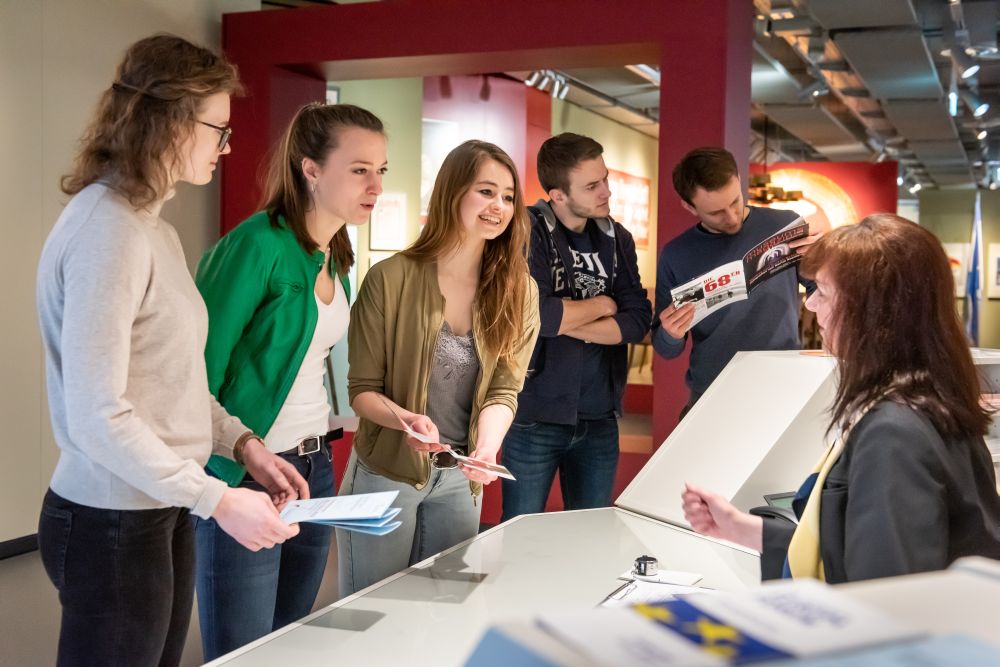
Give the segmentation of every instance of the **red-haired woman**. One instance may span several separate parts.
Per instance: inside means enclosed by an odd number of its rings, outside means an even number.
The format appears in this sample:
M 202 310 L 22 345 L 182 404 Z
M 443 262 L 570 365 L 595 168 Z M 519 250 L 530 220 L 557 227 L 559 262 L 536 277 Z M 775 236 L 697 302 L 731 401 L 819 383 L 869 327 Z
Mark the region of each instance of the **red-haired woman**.
M 815 278 L 817 288 L 805 305 L 816 313 L 827 351 L 838 357 L 839 384 L 832 411 L 831 434 L 837 437 L 795 498 L 798 526 L 782 520 L 752 516 L 737 510 L 722 497 L 689 485 L 682 497 L 685 516 L 697 532 L 737 542 L 762 552 L 762 577 L 812 577 L 835 583 L 942 569 L 961 556 L 975 555 L 1000 558 L 1000 503 L 991 459 L 983 439 L 991 416 L 979 401 L 980 382 L 954 308 L 952 275 L 940 242 L 930 232 L 896 215 L 877 214 L 823 236 L 803 260 L 803 272 Z

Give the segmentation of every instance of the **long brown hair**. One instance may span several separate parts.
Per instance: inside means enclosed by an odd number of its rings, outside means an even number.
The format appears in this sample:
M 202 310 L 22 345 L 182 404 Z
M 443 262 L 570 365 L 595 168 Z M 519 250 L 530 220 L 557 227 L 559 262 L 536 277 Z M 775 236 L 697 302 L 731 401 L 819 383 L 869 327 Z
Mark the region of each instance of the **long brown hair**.
M 273 153 L 265 183 L 262 208 L 267 211 L 273 226 L 280 227 L 279 216 L 283 218 L 304 250 L 311 253 L 319 248 L 307 230 L 305 216 L 311 205 L 309 185 L 302 171 L 302 160 L 308 158 L 320 165 L 324 164 L 329 154 L 338 147 L 340 134 L 345 129 L 358 128 L 384 134 L 383 122 L 370 112 L 357 106 L 344 104 L 332 105 L 314 102 L 299 109 Z M 331 254 L 339 275 L 345 275 L 354 263 L 354 255 L 346 226 L 342 226 L 330 242 Z
M 844 426 L 857 409 L 883 397 L 909 406 L 927 415 L 942 436 L 958 439 L 983 435 L 988 428 L 991 413 L 979 403 L 980 381 L 954 306 L 954 285 L 949 263 L 939 240 L 931 232 L 899 216 L 882 213 L 868 216 L 855 225 L 840 227 L 820 239 L 803 259 L 802 273 L 814 277 L 822 268 L 834 285 L 833 329 L 836 333 L 834 348 L 839 358 L 840 381 L 832 411 L 832 424 Z
M 134 208 L 143 208 L 166 195 L 171 183 L 171 174 L 181 159 L 177 149 L 193 130 L 197 113 L 206 97 L 219 93 L 237 93 L 240 89 L 236 67 L 217 54 L 174 35 L 159 34 L 138 41 L 129 48 L 117 69 L 114 83 L 102 94 L 93 118 L 81 140 L 82 146 L 71 172 L 61 178 L 61 190 L 72 196 L 94 182 L 102 180 L 127 199 Z
M 486 242 L 482 260 L 475 306 L 483 319 L 485 340 L 479 342 L 506 361 L 514 360 L 515 348 L 524 327 L 523 309 L 525 305 L 528 268 L 526 257 L 530 226 L 516 167 L 510 157 L 496 145 L 487 142 L 472 140 L 463 143 L 451 151 L 445 159 L 435 181 L 428 206 L 427 223 L 419 237 L 403 254 L 422 261 L 432 261 L 458 247 L 462 237 L 460 215 L 461 200 L 474 183 L 481 165 L 488 160 L 494 160 L 504 166 L 511 174 L 514 186 L 513 217 L 506 230 L 496 238 Z

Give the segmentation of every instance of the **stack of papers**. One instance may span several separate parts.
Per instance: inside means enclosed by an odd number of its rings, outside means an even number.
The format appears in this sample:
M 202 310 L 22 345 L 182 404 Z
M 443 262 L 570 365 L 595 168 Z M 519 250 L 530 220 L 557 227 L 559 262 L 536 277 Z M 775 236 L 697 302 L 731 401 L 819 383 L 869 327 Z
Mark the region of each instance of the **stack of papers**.
M 812 657 L 914 639 L 920 635 L 914 630 L 818 582 L 799 581 L 770 584 L 756 590 L 740 593 L 696 594 L 682 595 L 666 601 L 640 603 L 628 608 L 589 610 L 537 618 L 541 628 L 602 667 L 627 665 L 631 667 L 675 665 L 717 667 L 760 661 Z M 665 584 L 648 584 L 665 588 Z
M 292 501 L 285 507 L 280 516 L 287 523 L 312 522 L 367 534 L 378 535 L 388 534 L 400 526 L 402 522 L 393 520 L 402 510 L 391 506 L 398 495 L 398 491 L 382 492 Z

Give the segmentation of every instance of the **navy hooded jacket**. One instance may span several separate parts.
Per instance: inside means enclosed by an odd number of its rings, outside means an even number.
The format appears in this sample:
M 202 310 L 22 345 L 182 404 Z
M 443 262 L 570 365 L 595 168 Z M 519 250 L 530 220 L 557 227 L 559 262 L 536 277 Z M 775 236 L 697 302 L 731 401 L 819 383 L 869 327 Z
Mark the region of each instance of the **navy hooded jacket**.
M 541 200 L 528 209 L 533 224 L 529 257 L 530 271 L 538 286 L 541 324 L 539 337 L 531 359 L 524 388 L 519 396 L 516 421 L 520 423 L 541 422 L 576 425 L 578 400 L 581 392 L 582 356 L 584 346 L 595 345 L 559 333 L 563 312 L 563 298 L 572 298 L 574 279 L 573 263 L 569 245 L 562 227 L 547 202 Z M 600 231 L 598 253 L 604 266 L 611 266 L 611 296 L 618 306 L 615 318 L 623 339 L 618 345 L 603 345 L 605 354 L 610 356 L 611 379 L 615 413 L 620 417 L 628 370 L 627 344 L 641 342 L 651 326 L 651 305 L 639 276 L 634 239 L 623 226 L 609 218 L 594 219 Z M 561 268 L 565 270 L 566 276 L 559 291 L 554 291 L 554 273 Z

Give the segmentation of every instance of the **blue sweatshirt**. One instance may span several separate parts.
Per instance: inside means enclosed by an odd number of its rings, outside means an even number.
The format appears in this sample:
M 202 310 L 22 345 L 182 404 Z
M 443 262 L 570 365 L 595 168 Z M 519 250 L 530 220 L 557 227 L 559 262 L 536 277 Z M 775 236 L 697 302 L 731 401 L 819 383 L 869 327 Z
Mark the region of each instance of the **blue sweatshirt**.
M 811 292 L 814 284 L 799 277 L 798 269 L 784 271 L 756 286 L 747 299 L 718 310 L 698 323 L 681 339 L 672 338 L 660 325 L 659 313 L 671 303 L 670 290 L 728 262 L 739 260 L 755 245 L 792 222 L 797 216 L 795 212 L 749 206 L 750 212 L 739 232 L 733 235 L 711 233 L 698 223 L 664 246 L 658 261 L 655 311 L 652 340 L 655 350 L 669 360 L 682 354 L 688 334 L 692 340 L 690 363 L 685 379 L 691 393 L 689 404 L 696 402 L 738 351 L 799 349 L 799 281 Z
M 586 418 L 586 401 L 581 401 L 581 395 L 590 389 L 585 373 L 589 354 L 596 349 L 607 358 L 613 412 L 620 417 L 627 374 L 627 344 L 642 341 L 649 329 L 650 304 L 640 280 L 634 241 L 626 228 L 609 218 L 596 219 L 597 231 L 592 237 L 600 263 L 608 274 L 608 285 L 599 291 L 613 297 L 619 310 L 614 317 L 623 338 L 619 345 L 589 344 L 566 335 L 559 335 L 563 312 L 563 298 L 582 298 L 573 288 L 577 283 L 572 251 L 565 232 L 547 202 L 541 200 L 528 209 L 532 219 L 532 232 L 529 259 L 531 274 L 538 285 L 541 327 L 522 392 L 519 397 L 516 421 L 522 424 L 540 422 L 575 425 L 579 419 Z

